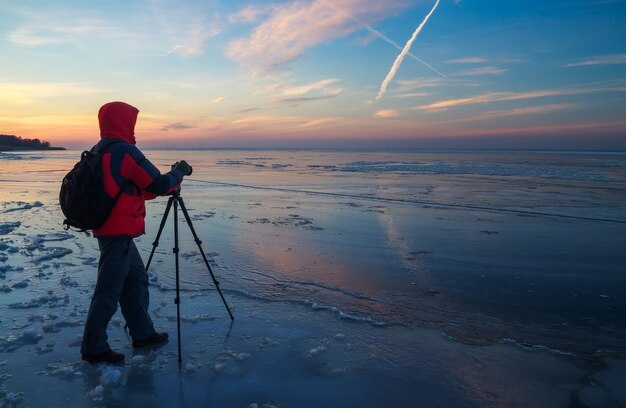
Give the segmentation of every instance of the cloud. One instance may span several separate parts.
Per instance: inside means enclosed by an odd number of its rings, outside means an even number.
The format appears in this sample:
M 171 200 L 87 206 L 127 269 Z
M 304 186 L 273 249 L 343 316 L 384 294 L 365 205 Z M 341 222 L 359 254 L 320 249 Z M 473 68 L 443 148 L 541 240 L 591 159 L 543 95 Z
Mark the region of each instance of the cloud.
M 413 109 L 424 110 L 441 110 L 459 106 L 477 104 L 483 104 L 497 102 L 520 100 L 549 97 L 562 96 L 579 95 L 606 92 L 626 92 L 626 87 L 615 87 L 613 88 L 586 88 L 554 90 L 543 90 L 513 93 L 515 92 L 497 92 L 487 93 L 470 97 L 446 100 L 437 102 L 431 104 L 414 107 Z
M 176 122 L 164 126 L 160 129 L 161 131 L 178 130 L 184 130 L 196 128 L 199 126 L 182 122 Z
M 272 4 L 267 5 L 255 5 L 247 6 L 237 12 L 233 14 L 229 15 L 228 19 L 230 23 L 252 23 L 257 21 L 261 18 L 266 16 L 270 14 L 276 10 L 277 6 Z
M 288 87 L 284 84 L 274 89 L 279 91 L 270 102 L 277 104 L 295 104 L 332 99 L 336 98 L 343 90 L 343 88 L 332 88 L 327 86 L 338 82 L 339 80 L 335 78 L 330 78 L 303 85 Z
M 306 122 L 300 125 L 296 125 L 296 129 L 311 129 L 316 128 L 314 129 L 325 128 L 335 125 L 339 122 L 338 118 L 319 118 L 317 119 L 313 119 Z
M 486 66 L 477 68 L 465 71 L 456 75 L 463 76 L 470 76 L 491 75 L 501 75 L 507 71 L 506 69 L 502 69 L 495 66 Z
M 483 63 L 487 61 L 483 58 L 479 57 L 465 57 L 467 58 L 454 59 L 445 61 L 445 63 L 450 64 L 472 64 Z
M 86 129 L 92 127 L 94 123 L 94 114 L 46 114 L 42 115 L 18 113 L 20 114 L 11 114 L 4 116 L 0 114 L 0 123 L 3 123 L 3 127 L 8 126 L 20 128 L 27 130 L 35 130 L 36 135 L 41 134 L 41 129 L 44 128 L 49 131 L 53 128 L 60 128 L 66 131 L 73 128 L 79 128 Z M 22 137 L 27 135 L 20 134 Z
M 292 127 L 300 125 L 308 119 L 297 116 L 283 116 L 261 115 L 257 115 L 255 116 L 248 116 L 232 121 L 228 122 L 228 130 L 240 134 L 252 132 L 270 132 L 271 134 L 275 134 L 283 132 Z
M 39 32 L 29 27 L 22 27 L 9 34 L 9 39 L 12 43 L 25 46 L 40 46 L 63 42 L 63 40 L 59 38 L 55 38 L 47 33 Z
M 313 118 L 304 116 L 292 115 L 258 115 L 254 116 L 246 116 L 236 120 L 230 120 L 222 130 L 226 134 L 253 136 L 265 136 L 270 135 L 274 137 L 278 135 L 283 135 L 291 137 L 307 133 L 313 134 L 317 137 L 323 136 L 325 133 L 314 133 L 319 130 L 334 127 L 342 126 L 344 119 L 339 117 L 325 117 Z
M 278 104 L 295 104 L 325 100 L 332 99 L 336 98 L 338 94 L 326 94 L 328 95 L 323 95 L 307 97 L 282 98 L 274 99 L 270 102 Z
M 596 135 L 600 132 L 618 132 L 622 133 L 626 127 L 626 122 L 622 121 L 616 121 L 612 122 L 597 122 L 574 124 L 563 124 L 539 126 L 525 126 L 509 128 L 493 128 L 471 129 L 466 129 L 459 131 L 450 132 L 450 135 L 457 136 L 482 136 L 495 135 L 499 136 L 506 135 L 539 135 L 543 136 L 547 135 L 564 134 L 571 136 L 573 132 L 578 132 L 582 131 L 589 132 Z
M 188 27 L 186 31 L 179 33 L 178 43 L 173 46 L 168 52 L 177 54 L 184 57 L 189 57 L 201 55 L 203 53 L 205 44 L 208 39 L 219 34 L 221 30 L 211 27 L 202 19 L 197 19 L 188 23 Z
M 77 47 L 83 51 L 101 51 L 104 46 L 117 51 L 124 50 L 153 54 L 173 53 L 185 56 L 192 56 L 201 54 L 207 39 L 220 33 L 220 21 L 214 15 L 211 20 L 199 6 L 168 5 L 166 1 L 150 0 L 148 4 L 149 10 L 140 10 L 140 17 L 135 13 L 127 13 L 101 9 L 96 11 L 88 10 L 69 9 L 61 11 L 55 6 L 38 5 L 33 7 L 21 6 L 13 10 L 19 17 L 19 24 L 16 29 L 9 33 L 8 37 L 11 42 L 18 45 L 33 47 L 55 44 L 69 44 Z
M 314 83 L 304 85 L 296 87 L 287 88 L 282 90 L 282 95 L 287 96 L 292 96 L 303 95 L 316 90 L 323 89 L 327 89 L 327 86 L 332 84 L 338 82 L 339 80 L 335 78 L 331 78 L 329 79 L 321 80 Z
M 119 25 L 112 24 L 98 18 L 88 17 L 78 14 L 51 12 L 47 10 L 38 13 L 30 12 L 22 12 L 25 22 L 19 27 L 9 34 L 9 40 L 13 43 L 19 45 L 33 47 L 55 44 L 73 43 L 77 44 L 94 38 L 124 40 L 133 45 L 141 35 L 133 33 L 132 30 L 125 30 Z
M 328 95 L 329 94 L 340 94 L 344 89 L 330 86 L 340 81 L 338 78 L 328 78 L 302 85 L 293 85 L 293 81 L 285 81 L 287 80 L 278 81 L 274 80 L 270 83 L 257 88 L 253 94 L 253 96 L 262 95 L 270 95 L 275 98 L 290 97 L 300 96 L 313 93 Z
M 302 55 L 309 49 L 324 43 L 328 43 L 348 35 L 362 27 L 347 14 L 369 22 L 382 19 L 407 7 L 406 1 L 383 2 L 376 0 L 335 0 L 333 5 L 347 13 L 339 13 L 320 2 L 304 2 L 298 1 L 277 5 L 268 18 L 255 28 L 249 37 L 235 40 L 227 45 L 226 56 L 238 63 L 242 69 L 254 75 L 270 76 L 284 68 L 286 64 Z
M 572 108 L 575 105 L 571 104 L 551 104 L 549 105 L 535 106 L 522 108 L 518 108 L 506 110 L 495 110 L 482 112 L 472 116 L 438 122 L 439 124 L 448 123 L 452 123 L 474 121 L 482 121 L 510 117 L 547 114 Z
M 254 93 L 252 95 L 254 96 L 266 94 L 272 94 L 287 86 L 285 82 L 276 81 L 256 89 Z
M 151 15 L 150 24 L 154 25 L 156 21 L 157 30 L 151 27 L 149 31 L 156 34 L 164 45 L 168 46 L 167 54 L 175 53 L 183 57 L 191 57 L 201 55 L 208 39 L 221 33 L 221 17 L 217 14 L 210 16 L 202 5 L 185 2 L 179 2 L 164 0 L 149 0 Z
M 248 108 L 236 111 L 235 113 L 246 113 L 254 111 L 260 110 L 260 108 L 252 107 L 254 108 Z
M 438 78 L 421 78 L 423 77 L 409 80 L 398 80 L 394 81 L 394 84 L 398 85 L 394 92 L 401 93 L 411 92 L 418 89 L 439 87 L 448 86 L 460 87 L 463 86 L 476 86 L 475 82 L 464 79 Z
M 222 96 L 218 97 L 217 97 L 210 101 L 213 103 L 220 103 L 228 99 L 228 97 Z
M 398 110 L 392 109 L 384 109 L 386 110 L 381 110 L 377 111 L 374 115 L 374 117 L 379 118 L 392 118 L 400 116 L 400 114 Z
M 421 97 L 430 95 L 429 93 L 421 92 L 416 92 L 412 93 L 404 93 L 392 95 L 388 95 L 388 98 L 406 98 Z
M 65 82 L 0 82 L 0 102 L 12 104 L 30 104 L 44 99 L 60 97 L 61 98 L 74 97 L 78 95 L 82 95 L 103 92 L 107 91 L 105 89 L 79 83 Z
M 626 64 L 626 54 L 616 54 L 610 55 L 600 56 L 593 58 L 574 63 L 564 65 L 564 67 L 578 67 L 582 66 L 605 65 L 615 65 Z

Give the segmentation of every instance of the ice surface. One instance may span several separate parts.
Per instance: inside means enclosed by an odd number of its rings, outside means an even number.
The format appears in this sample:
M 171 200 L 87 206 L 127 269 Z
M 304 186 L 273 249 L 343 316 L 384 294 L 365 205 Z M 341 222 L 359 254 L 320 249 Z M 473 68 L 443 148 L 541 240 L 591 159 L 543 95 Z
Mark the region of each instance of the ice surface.
M 485 165 L 479 162 L 464 162 L 454 165 L 439 161 L 432 163 L 424 163 L 416 161 L 355 161 L 357 162 L 345 163 L 332 169 L 347 172 L 418 174 L 443 174 L 466 175 L 503 176 L 527 176 L 572 180 L 585 180 L 610 182 L 615 179 L 594 171 L 574 169 L 570 167 L 554 166 L 525 166 L 495 165 Z
M 182 195 L 226 299 L 236 318 L 232 325 L 185 222 L 180 223 L 180 257 L 182 366 L 178 362 L 172 222 L 168 220 L 150 271 L 152 315 L 157 329 L 170 332 L 167 344 L 147 350 L 133 348 L 119 311 L 109 325 L 109 344 L 127 357 L 120 365 L 91 365 L 80 360 L 81 334 L 97 272 L 97 241 L 84 235 L 62 230 L 56 194 L 62 170 L 76 162 L 76 152 L 19 156 L 32 178 L 26 182 L 0 163 L 0 194 L 12 199 L 0 205 L 0 406 L 261 406 L 513 406 L 626 405 L 623 389 L 626 367 L 623 361 L 626 295 L 623 272 L 626 219 L 625 159 L 623 155 L 510 153 L 268 152 L 187 152 L 195 174 L 186 180 Z M 149 202 L 147 234 L 135 242 L 146 260 L 165 206 L 165 198 Z M 169 152 L 146 152 L 164 168 L 174 160 Z

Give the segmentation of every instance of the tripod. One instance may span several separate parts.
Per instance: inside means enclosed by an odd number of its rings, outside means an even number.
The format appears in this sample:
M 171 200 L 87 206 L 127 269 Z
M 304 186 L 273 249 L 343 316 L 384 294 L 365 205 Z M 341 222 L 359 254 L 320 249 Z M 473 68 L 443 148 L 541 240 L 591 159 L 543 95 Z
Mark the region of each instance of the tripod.
M 180 297 L 179 293 L 180 289 L 179 280 L 179 265 L 178 228 L 178 206 L 180 205 L 183 214 L 201 254 L 205 264 L 216 288 L 227 310 L 232 321 L 234 318 L 220 288 L 219 283 L 216 279 L 209 264 L 206 256 L 201 246 L 202 242 L 198 237 L 186 208 L 183 200 L 180 194 L 180 187 L 169 197 L 166 209 L 162 218 L 148 261 L 146 265 L 146 270 L 148 270 L 154 254 L 159 244 L 159 240 L 171 208 L 174 207 L 174 245 L 173 252 L 175 255 L 175 267 L 176 295 L 175 302 L 177 309 L 177 326 L 178 348 L 178 362 L 180 366 L 182 361 L 181 352 L 181 335 L 180 312 Z

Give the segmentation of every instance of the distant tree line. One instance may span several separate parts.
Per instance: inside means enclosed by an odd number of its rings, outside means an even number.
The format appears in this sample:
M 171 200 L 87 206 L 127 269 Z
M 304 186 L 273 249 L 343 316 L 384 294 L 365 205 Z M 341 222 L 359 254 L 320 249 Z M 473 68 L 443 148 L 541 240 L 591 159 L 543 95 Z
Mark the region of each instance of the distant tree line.
M 12 135 L 0 135 L 0 151 L 13 150 L 65 150 L 61 147 L 52 147 L 49 142 L 39 140 L 38 138 L 30 139 Z

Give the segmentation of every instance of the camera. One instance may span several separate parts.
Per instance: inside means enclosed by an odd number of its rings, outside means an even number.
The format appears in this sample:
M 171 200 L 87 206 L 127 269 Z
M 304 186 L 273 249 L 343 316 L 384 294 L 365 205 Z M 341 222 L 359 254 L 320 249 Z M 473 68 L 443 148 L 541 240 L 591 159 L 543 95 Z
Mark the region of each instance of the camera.
M 193 170 L 192 166 L 187 163 L 188 162 L 183 161 L 185 165 L 185 170 L 187 170 L 187 172 L 183 175 L 189 176 L 192 174 Z M 181 163 L 179 162 L 175 162 L 175 163 L 171 165 L 171 170 L 173 170 Z

